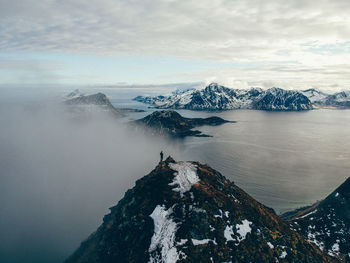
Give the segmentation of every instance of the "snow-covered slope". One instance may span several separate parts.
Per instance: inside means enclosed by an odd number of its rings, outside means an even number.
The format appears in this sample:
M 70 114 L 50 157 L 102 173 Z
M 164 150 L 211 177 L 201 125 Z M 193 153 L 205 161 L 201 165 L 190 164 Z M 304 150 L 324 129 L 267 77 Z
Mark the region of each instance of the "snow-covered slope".
M 289 90 L 284 90 L 277 88 L 272 88 L 267 90 L 263 90 L 259 88 L 243 89 L 232 89 L 213 83 L 201 90 L 192 90 L 178 94 L 173 94 L 169 96 L 163 96 L 149 97 L 137 96 L 134 100 L 152 105 L 158 108 L 165 108 L 199 110 L 220 110 L 243 109 L 271 110 L 272 111 L 289 111 L 310 110 L 312 107 L 310 100 L 300 92 Z
M 349 108 L 350 106 L 350 91 L 341 91 L 343 92 L 339 92 L 332 95 L 327 96 L 324 100 L 320 102 L 321 105 L 338 107 L 345 108 Z
M 314 89 L 309 89 L 301 92 L 302 93 L 315 105 L 317 106 L 321 106 L 343 108 L 349 108 L 350 106 L 350 91 L 346 91 L 338 92 L 334 94 L 327 94 L 318 90 Z
M 311 242 L 317 246 L 325 253 L 338 257 L 346 262 L 350 262 L 350 177 L 325 199 L 318 203 L 310 207 L 303 208 L 287 213 L 281 216 L 290 221 L 292 227 L 296 230 Z
M 302 94 L 309 98 L 309 100 L 313 103 L 317 102 L 318 101 L 322 101 L 330 94 L 327 94 L 321 91 L 314 89 L 309 89 L 301 91 Z

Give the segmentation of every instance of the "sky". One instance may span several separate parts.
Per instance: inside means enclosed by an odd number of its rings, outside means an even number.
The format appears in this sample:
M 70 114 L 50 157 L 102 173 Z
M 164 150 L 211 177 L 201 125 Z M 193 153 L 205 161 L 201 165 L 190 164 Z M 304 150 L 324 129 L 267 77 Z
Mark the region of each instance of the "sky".
M 216 82 L 235 88 L 257 86 L 269 88 L 273 86 L 294 89 L 318 88 L 322 90 L 333 91 L 350 89 L 350 81 L 348 77 L 350 72 L 350 0 L 320 0 L 316 2 L 308 0 L 273 1 L 251 0 L 188 0 L 184 1 L 166 0 L 41 0 L 0 0 L 0 86 L 79 85 L 135 85 L 174 83 Z

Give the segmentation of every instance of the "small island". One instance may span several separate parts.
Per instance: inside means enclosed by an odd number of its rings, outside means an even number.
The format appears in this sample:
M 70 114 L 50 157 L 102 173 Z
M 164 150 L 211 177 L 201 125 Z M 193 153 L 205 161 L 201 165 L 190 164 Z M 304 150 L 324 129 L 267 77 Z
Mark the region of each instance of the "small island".
M 227 123 L 235 123 L 235 121 L 228 121 L 216 116 L 214 116 L 207 118 L 188 118 L 181 116 L 178 112 L 170 110 L 164 110 L 160 111 L 156 111 L 149 115 L 141 119 L 131 122 L 134 124 L 143 127 L 147 131 L 153 134 L 159 135 L 163 135 L 172 137 L 177 138 L 183 138 L 187 136 L 204 137 L 211 137 L 210 135 L 202 134 L 202 132 L 198 130 L 193 130 L 193 128 L 206 125 L 211 126 L 216 126 L 221 125 Z

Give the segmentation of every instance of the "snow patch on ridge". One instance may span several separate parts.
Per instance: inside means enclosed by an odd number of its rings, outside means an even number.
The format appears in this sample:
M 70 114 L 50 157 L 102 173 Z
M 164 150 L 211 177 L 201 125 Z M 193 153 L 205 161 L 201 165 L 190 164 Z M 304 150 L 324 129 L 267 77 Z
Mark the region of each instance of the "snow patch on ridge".
M 209 243 L 209 241 L 213 241 L 210 239 L 204 239 L 202 240 L 192 239 L 192 242 L 194 246 L 201 245 Z
M 225 230 L 224 231 L 224 237 L 226 238 L 226 242 L 229 241 L 233 241 L 236 239 L 232 238 L 232 234 L 233 236 L 234 234 L 232 227 L 233 226 L 226 226 Z
M 252 229 L 251 229 L 250 225 L 253 223 L 245 219 L 242 222 L 242 224 L 236 224 L 236 232 L 240 235 L 235 236 L 233 229 L 233 226 L 229 226 L 227 225 L 224 231 L 224 237 L 226 238 L 226 242 L 231 241 L 238 241 L 238 244 L 235 245 L 237 245 L 246 238 L 246 235 L 251 232 Z
M 177 185 L 177 187 L 172 189 L 174 191 L 180 192 L 181 197 L 182 197 L 184 193 L 190 190 L 192 186 L 200 181 L 199 177 L 197 175 L 197 166 L 189 162 L 178 162 L 176 163 L 170 163 L 169 166 L 171 169 L 176 171 L 175 176 L 173 182 L 168 185 Z
M 179 259 L 179 255 L 176 249 L 175 244 L 175 234 L 177 230 L 177 224 L 169 216 L 173 213 L 172 208 L 165 210 L 164 204 L 163 206 L 158 205 L 154 210 L 150 216 L 154 222 L 154 233 L 151 240 L 151 244 L 149 248 L 150 255 L 150 259 L 149 263 L 175 263 Z M 156 251 L 159 247 L 160 254 Z
M 236 225 L 237 233 L 239 233 L 241 237 L 239 239 L 238 237 L 239 241 L 239 242 L 245 239 L 247 234 L 251 232 L 251 230 L 252 230 L 250 226 L 253 223 L 245 219 L 242 221 L 242 224 L 238 224 Z

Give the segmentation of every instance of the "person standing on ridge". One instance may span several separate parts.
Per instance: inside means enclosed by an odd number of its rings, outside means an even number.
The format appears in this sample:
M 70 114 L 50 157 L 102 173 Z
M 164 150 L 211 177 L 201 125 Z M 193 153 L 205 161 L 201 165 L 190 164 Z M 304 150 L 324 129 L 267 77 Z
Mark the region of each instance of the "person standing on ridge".
M 163 151 L 161 151 L 160 154 L 160 162 L 164 161 L 163 160 Z

